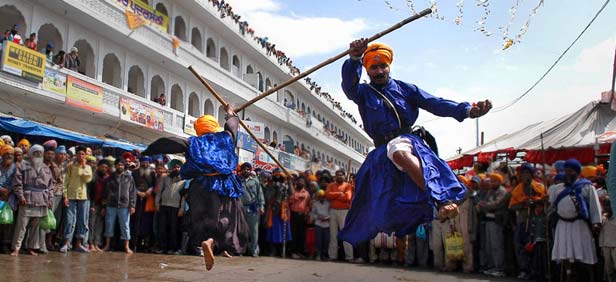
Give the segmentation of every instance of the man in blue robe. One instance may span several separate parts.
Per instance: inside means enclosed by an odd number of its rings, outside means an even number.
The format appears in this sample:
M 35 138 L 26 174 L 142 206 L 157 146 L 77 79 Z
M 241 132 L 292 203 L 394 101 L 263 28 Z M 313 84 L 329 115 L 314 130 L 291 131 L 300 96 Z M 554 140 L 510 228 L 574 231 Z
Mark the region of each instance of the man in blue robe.
M 380 43 L 374 43 L 369 46 L 367 39 L 352 41 L 350 56 L 344 63 L 342 69 L 342 87 L 347 97 L 357 104 L 367 133 L 374 141 L 376 148 L 369 154 L 356 176 L 355 195 L 341 234 L 343 240 L 353 244 L 372 239 L 379 232 L 396 232 L 396 236 L 403 236 L 414 232 L 419 224 L 431 221 L 434 217 L 434 208 L 444 216 L 453 217 L 458 213 L 456 202 L 462 200 L 466 189 L 458 180 L 447 164 L 436 155 L 420 138 L 412 133 L 412 127 L 418 116 L 420 107 L 438 116 L 454 118 L 460 122 L 467 118 L 477 118 L 487 113 L 492 107 L 491 102 L 487 100 L 472 105 L 468 103 L 458 103 L 431 95 L 412 84 L 389 78 L 389 67 L 393 59 L 393 50 L 387 45 Z M 372 82 L 359 84 L 363 65 Z

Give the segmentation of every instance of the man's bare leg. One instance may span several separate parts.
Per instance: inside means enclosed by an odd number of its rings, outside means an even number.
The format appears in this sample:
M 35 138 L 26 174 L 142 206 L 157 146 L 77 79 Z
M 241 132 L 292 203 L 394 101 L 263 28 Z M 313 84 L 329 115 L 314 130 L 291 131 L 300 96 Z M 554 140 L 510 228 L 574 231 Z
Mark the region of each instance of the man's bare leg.
M 421 164 L 420 160 L 414 155 L 408 151 L 396 151 L 393 155 L 393 159 L 394 163 L 401 167 L 403 171 L 407 173 L 410 177 L 417 185 L 421 190 L 425 191 L 425 181 Z
M 413 182 L 415 182 L 419 188 L 423 191 L 425 191 L 425 181 L 423 173 L 423 170 L 420 159 L 414 155 L 409 151 L 396 151 L 393 155 L 393 160 L 396 165 L 402 168 L 403 171 L 407 173 Z M 454 203 L 443 205 L 438 211 L 445 217 L 455 217 L 458 213 L 458 206 Z
M 222 256 L 226 258 L 232 258 L 232 254 L 231 256 L 227 251 L 223 251 Z
M 214 242 L 212 238 L 209 238 L 201 244 L 204 256 L 204 261 L 206 268 L 208 271 L 212 269 L 215 262 L 213 251 L 213 244 Z

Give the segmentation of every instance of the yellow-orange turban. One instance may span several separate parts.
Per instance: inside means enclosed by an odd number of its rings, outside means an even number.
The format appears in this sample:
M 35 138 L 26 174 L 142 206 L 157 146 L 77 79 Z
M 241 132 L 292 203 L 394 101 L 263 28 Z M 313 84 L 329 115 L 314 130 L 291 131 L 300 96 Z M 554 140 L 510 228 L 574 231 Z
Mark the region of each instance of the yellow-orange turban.
M 25 150 L 23 151 L 28 151 L 31 145 L 29 141 L 28 140 L 24 138 L 25 139 L 22 139 L 18 142 L 17 147 L 21 147 L 22 145 L 26 146 Z
M 6 145 L 3 139 L 0 139 L 0 148 Z
M 581 175 L 582 177 L 587 178 L 596 177 L 597 175 L 597 167 L 593 166 L 584 166 L 583 168 L 582 166 Z
M 310 175 L 307 177 L 307 181 L 310 181 L 308 182 L 312 181 L 317 182 L 318 180 L 316 176 L 314 175 Z
M 492 173 L 494 174 L 489 174 L 489 179 L 490 177 L 491 182 L 499 182 L 497 183 L 502 184 L 503 180 L 503 176 L 497 173 Z
M 14 153 L 14 148 L 12 146 L 8 145 L 5 145 L 0 148 L 0 156 L 1 156 L 7 153 Z
M 370 69 L 373 64 L 377 64 L 386 63 L 387 65 L 391 65 L 393 58 L 393 49 L 389 46 L 383 43 L 371 43 L 367 48 L 363 55 L 363 59 L 362 62 L 366 69 Z
M 198 136 L 200 136 L 204 134 L 217 132 L 219 128 L 219 124 L 217 120 L 214 116 L 210 115 L 203 115 L 197 119 L 194 124 L 194 128 Z

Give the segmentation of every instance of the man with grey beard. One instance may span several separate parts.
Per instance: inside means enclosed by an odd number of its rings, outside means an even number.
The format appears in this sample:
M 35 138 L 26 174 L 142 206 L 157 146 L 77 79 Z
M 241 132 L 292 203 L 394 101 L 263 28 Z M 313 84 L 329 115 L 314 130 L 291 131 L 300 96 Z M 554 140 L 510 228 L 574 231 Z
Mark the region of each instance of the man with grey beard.
M 28 239 L 27 246 L 30 255 L 37 256 L 35 250 L 40 248 L 39 235 L 39 221 L 47 215 L 48 208 L 53 207 L 52 192 L 52 173 L 48 166 L 44 164 L 43 159 L 44 148 L 40 145 L 34 145 L 28 150 L 29 159 L 22 162 L 17 165 L 15 174 L 13 180 L 13 187 L 18 199 L 20 207 L 18 213 L 15 231 L 13 239 L 13 251 L 10 256 L 18 256 L 27 227 L 30 235 Z

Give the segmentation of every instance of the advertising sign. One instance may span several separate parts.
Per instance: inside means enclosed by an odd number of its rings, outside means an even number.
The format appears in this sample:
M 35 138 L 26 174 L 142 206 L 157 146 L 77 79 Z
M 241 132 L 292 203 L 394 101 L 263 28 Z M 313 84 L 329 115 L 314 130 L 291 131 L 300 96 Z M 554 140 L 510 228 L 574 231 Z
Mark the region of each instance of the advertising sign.
M 62 95 L 66 95 L 66 88 L 67 76 L 64 74 L 52 68 L 45 68 L 45 73 L 44 78 L 42 82 L 42 88 L 45 90 L 51 91 Z
M 69 75 L 67 78 L 66 87 L 66 104 L 85 109 L 95 112 L 103 112 L 103 91 L 102 87 L 92 84 Z
M 143 126 L 157 130 L 162 131 L 164 130 L 164 116 L 163 111 L 138 101 L 129 98 L 121 97 L 120 102 L 120 118 Z
M 4 41 L 3 45 L 4 45 L 2 56 L 2 70 L 9 73 L 16 75 L 35 82 L 42 82 L 45 73 L 46 59 L 45 54 L 36 51 L 9 41 Z
M 143 18 L 146 22 L 162 31 L 166 33 L 168 27 L 169 21 L 169 17 L 158 11 L 148 4 L 138 0 L 116 0 L 115 2 L 119 5 L 124 8 L 131 13 L 135 15 Z M 135 28 L 139 26 L 139 22 L 133 19 L 132 20 L 135 24 L 132 26 Z M 126 20 L 131 22 L 131 19 Z

